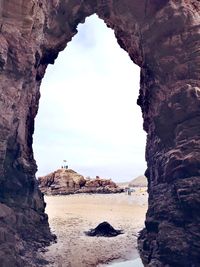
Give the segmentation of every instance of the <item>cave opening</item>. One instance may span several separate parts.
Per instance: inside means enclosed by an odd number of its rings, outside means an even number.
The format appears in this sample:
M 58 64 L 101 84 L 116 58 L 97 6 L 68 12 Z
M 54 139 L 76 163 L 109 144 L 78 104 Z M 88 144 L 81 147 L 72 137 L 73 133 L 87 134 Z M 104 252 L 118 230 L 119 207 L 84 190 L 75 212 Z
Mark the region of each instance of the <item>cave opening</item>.
M 145 227 L 138 239 L 140 254 L 145 265 L 154 266 L 199 266 L 199 251 L 200 245 L 199 230 L 199 191 L 200 187 L 199 170 L 200 163 L 199 148 L 199 90 L 200 86 L 199 77 L 199 15 L 200 7 L 197 1 L 103 1 L 93 1 L 89 0 L 79 1 L 66 1 L 62 0 L 46 1 L 30 1 L 2 0 L 0 7 L 1 22 L 0 47 L 0 66 L 1 92 L 0 96 L 1 116 L 0 128 L 1 132 L 0 141 L 0 204 L 1 208 L 0 229 L 1 236 L 0 259 L 2 266 L 39 266 L 35 253 L 35 249 L 48 244 L 53 239 L 45 212 L 45 205 L 43 196 L 39 190 L 35 175 L 37 167 L 33 156 L 32 143 L 32 136 L 34 129 L 34 120 L 37 113 L 41 82 L 48 64 L 52 64 L 57 56 L 76 33 L 76 26 L 88 16 L 95 13 L 104 20 L 106 24 L 114 30 L 119 44 L 127 51 L 131 58 L 141 69 L 140 94 L 138 103 L 141 107 L 144 120 L 144 128 L 147 133 L 146 155 L 149 199 L 148 200 L 148 210 L 145 221 Z M 71 217 L 69 220 L 72 228 L 82 221 Z M 52 139 L 46 157 L 51 158 Z M 94 218 L 96 209 L 90 209 L 88 213 Z M 90 225 L 93 230 L 97 226 Z M 113 225 L 116 230 L 121 228 Z M 83 209 L 79 209 L 80 215 Z M 76 266 L 84 266 L 77 263 Z M 114 247 L 110 246 L 114 252 Z
M 137 232 L 143 228 L 147 204 L 147 191 L 144 180 L 140 181 L 146 169 L 145 154 L 146 135 L 142 128 L 142 117 L 140 108 L 136 104 L 139 92 L 140 68 L 133 63 L 126 52 L 120 48 L 112 30 L 107 27 L 95 14 L 86 19 L 86 23 L 78 25 L 78 32 L 64 51 L 60 53 L 58 58 L 53 66 L 49 66 L 42 83 L 41 90 L 40 108 L 36 120 L 34 138 L 34 154 L 38 167 L 37 176 L 44 176 L 55 171 L 65 164 L 70 168 L 87 178 L 96 177 L 110 179 L 123 188 L 130 188 L 129 192 L 125 192 L 120 195 L 104 195 L 79 197 L 67 198 L 63 196 L 58 197 L 45 196 L 47 206 L 46 211 L 49 216 L 49 224 L 62 244 L 69 246 L 70 257 L 61 256 L 63 250 L 62 245 L 59 254 L 55 252 L 57 245 L 53 245 L 50 250 L 55 255 L 54 259 L 56 263 L 64 264 L 74 260 L 73 250 L 80 250 L 80 246 L 90 247 L 87 251 L 88 259 L 85 265 L 81 261 L 85 249 L 81 249 L 80 255 L 77 259 L 77 266 L 87 266 L 90 260 L 94 263 L 97 259 L 106 263 L 112 258 L 131 260 L 138 257 L 136 246 Z M 129 249 L 124 249 L 120 240 L 109 240 L 105 246 L 99 248 L 100 252 L 98 256 L 91 258 L 96 254 L 94 250 L 98 244 L 91 249 L 89 237 L 82 241 L 80 231 L 84 232 L 104 220 L 107 220 L 117 228 L 121 226 L 126 235 L 133 236 L 127 241 Z M 67 193 L 72 186 L 74 191 L 76 187 L 71 181 L 67 181 Z M 130 183 L 135 177 L 139 177 L 138 183 L 135 188 Z M 63 227 L 58 226 L 58 222 L 62 222 Z M 62 211 L 69 215 L 63 217 Z M 91 209 L 97 212 L 91 214 Z M 73 224 L 73 230 L 68 225 Z M 53 257 L 47 253 L 46 257 Z M 68 163 L 62 162 L 64 158 Z M 55 189 L 55 184 L 50 186 Z M 111 252 L 108 246 L 113 248 Z M 68 245 L 71 240 L 72 245 Z
M 40 105 L 35 124 L 34 143 L 34 153 L 38 168 L 37 177 L 58 168 L 62 163 L 63 159 L 67 159 L 69 166 L 73 167 L 86 176 L 116 177 L 118 182 L 127 180 L 143 174 L 146 168 L 145 153 L 146 134 L 142 128 L 142 117 L 140 107 L 136 105 L 139 91 L 140 68 L 131 61 L 127 53 L 119 47 L 113 31 L 106 26 L 104 22 L 94 15 L 86 19 L 85 23 L 79 25 L 78 32 L 64 51 L 60 53 L 54 65 L 49 65 L 42 83 Z

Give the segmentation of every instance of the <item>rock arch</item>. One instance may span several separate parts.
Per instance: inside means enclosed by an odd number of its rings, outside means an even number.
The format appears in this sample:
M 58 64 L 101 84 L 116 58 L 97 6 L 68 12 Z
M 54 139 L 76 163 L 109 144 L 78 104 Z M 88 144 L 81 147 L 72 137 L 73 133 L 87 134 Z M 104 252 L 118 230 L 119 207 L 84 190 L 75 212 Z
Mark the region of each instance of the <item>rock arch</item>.
M 38 108 L 40 84 L 48 64 L 52 64 L 60 51 L 64 49 L 66 45 L 76 33 L 76 27 L 88 16 L 95 13 L 104 20 L 108 27 L 113 28 L 119 45 L 128 52 L 131 59 L 141 67 L 140 95 L 137 102 L 141 107 L 144 120 L 144 130 L 148 133 L 147 141 L 146 158 L 148 166 L 146 173 L 148 178 L 149 206 L 144 229 L 139 239 L 139 248 L 145 266 L 197 266 L 200 260 L 200 151 L 200 119 L 200 67 L 199 63 L 200 55 L 199 45 L 200 41 L 199 25 L 200 19 L 200 5 L 198 0 L 123 0 L 29 0 L 0 0 L 0 6 L 0 126 L 0 232 L 0 255 L 2 266 L 22 266 L 25 260 L 24 251 L 30 250 L 48 242 L 52 239 L 48 226 L 47 216 L 43 213 L 45 206 L 42 195 L 38 190 L 35 178 L 36 166 L 33 155 L 32 146 L 32 136 L 34 129 L 34 120 Z

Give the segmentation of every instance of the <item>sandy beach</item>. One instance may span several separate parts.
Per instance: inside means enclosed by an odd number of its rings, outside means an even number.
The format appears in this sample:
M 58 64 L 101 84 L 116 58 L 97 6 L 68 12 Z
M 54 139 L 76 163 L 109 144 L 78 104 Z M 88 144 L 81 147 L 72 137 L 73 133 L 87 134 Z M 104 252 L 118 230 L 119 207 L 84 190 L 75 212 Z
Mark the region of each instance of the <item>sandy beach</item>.
M 118 194 L 80 194 L 64 196 L 46 196 L 45 200 L 47 204 L 46 211 L 49 217 L 49 221 L 52 232 L 57 235 L 57 243 L 51 245 L 46 251 L 41 254 L 43 258 L 50 262 L 47 266 L 52 267 L 79 267 L 102 266 L 111 262 L 129 260 L 133 259 L 138 257 L 137 248 L 137 235 L 144 225 L 145 214 L 147 209 L 147 194 L 144 189 L 140 190 L 139 188 L 129 196 L 124 193 Z M 114 237 L 92 237 L 86 236 L 84 232 L 96 227 L 102 221 L 107 221 L 116 229 L 122 229 L 124 234 Z

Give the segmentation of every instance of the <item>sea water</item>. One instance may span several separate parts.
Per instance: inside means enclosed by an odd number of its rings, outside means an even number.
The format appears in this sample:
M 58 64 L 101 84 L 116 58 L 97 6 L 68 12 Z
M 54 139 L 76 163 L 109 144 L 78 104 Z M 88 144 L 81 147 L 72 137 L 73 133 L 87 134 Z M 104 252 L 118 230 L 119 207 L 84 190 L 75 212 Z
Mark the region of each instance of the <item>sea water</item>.
M 140 258 L 136 258 L 138 259 L 127 261 L 114 263 L 107 266 L 114 267 L 144 267 L 144 266 Z
M 112 263 L 103 264 L 99 264 L 98 267 L 144 267 L 144 266 L 140 258 L 141 257 L 137 257 L 136 259 L 119 262 L 118 260 L 116 263 L 116 261 Z

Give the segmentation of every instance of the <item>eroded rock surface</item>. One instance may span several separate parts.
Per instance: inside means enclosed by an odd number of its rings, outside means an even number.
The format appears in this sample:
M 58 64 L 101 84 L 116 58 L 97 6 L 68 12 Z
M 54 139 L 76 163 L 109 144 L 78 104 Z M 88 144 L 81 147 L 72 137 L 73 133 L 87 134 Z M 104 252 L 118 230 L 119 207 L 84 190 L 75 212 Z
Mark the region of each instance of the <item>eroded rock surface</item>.
M 117 185 L 117 184 L 110 179 L 105 179 L 98 177 L 94 178 L 96 179 L 86 179 L 85 185 L 78 190 L 77 193 L 100 193 L 104 194 L 115 193 L 120 193 L 124 191 L 123 189 L 118 186 Z
M 42 193 L 43 193 L 47 195 L 64 195 L 78 193 L 119 193 L 123 191 L 123 190 L 116 185 L 112 180 L 108 179 L 103 179 L 98 177 L 95 179 L 85 179 L 83 176 L 72 170 L 63 168 L 56 171 L 45 176 L 41 177 L 38 178 L 39 187 Z
M 0 0 L 0 147 L 0 201 L 5 214 L 9 214 L 13 219 L 8 221 L 6 216 L 0 215 L 0 259 L 2 266 L 22 266 L 22 261 L 26 262 L 23 266 L 30 266 L 31 260 L 26 261 L 26 252 L 36 240 L 41 244 L 51 239 L 46 215 L 44 213 L 44 204 L 43 197 L 39 191 L 35 177 L 36 165 L 33 157 L 32 144 L 32 136 L 34 129 L 34 119 L 37 113 L 40 94 L 39 89 L 47 65 L 53 63 L 59 53 L 76 33 L 76 26 L 89 15 L 96 13 L 102 18 L 109 27 L 113 28 L 119 45 L 128 52 L 132 60 L 141 67 L 140 95 L 137 102 L 141 107 L 144 120 L 144 128 L 147 133 L 147 141 L 146 158 L 148 166 L 146 173 L 148 179 L 149 201 L 149 207 L 145 223 L 146 227 L 139 240 L 139 246 L 142 258 L 145 266 L 199 266 L 200 258 L 200 149 L 200 42 L 200 4 L 198 0 L 127 0 L 123 1 L 115 0 L 32 0 L 28 1 L 18 0 Z

